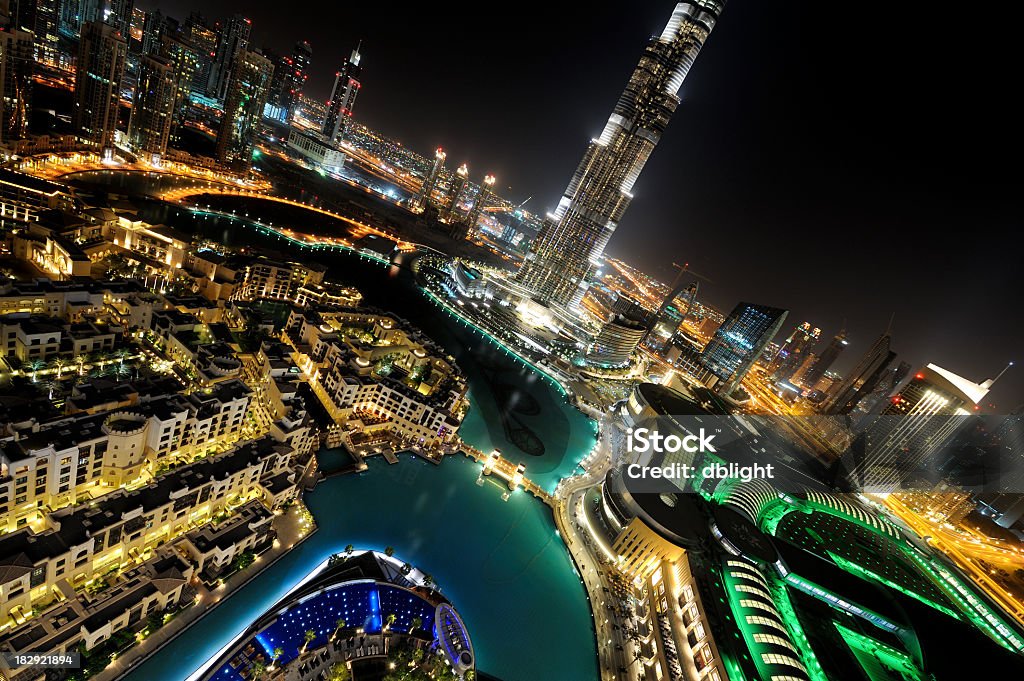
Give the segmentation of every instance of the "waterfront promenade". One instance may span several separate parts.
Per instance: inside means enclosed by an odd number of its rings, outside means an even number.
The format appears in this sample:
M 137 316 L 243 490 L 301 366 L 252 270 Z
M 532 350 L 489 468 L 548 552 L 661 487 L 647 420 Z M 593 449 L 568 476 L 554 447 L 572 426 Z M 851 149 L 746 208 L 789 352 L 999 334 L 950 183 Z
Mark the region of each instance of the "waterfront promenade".
M 164 626 L 119 656 L 101 672 L 92 678 L 96 681 L 113 681 L 125 674 L 169 643 L 215 608 L 223 600 L 228 598 L 310 536 L 316 531 L 316 527 L 305 524 L 301 506 L 294 506 L 274 519 L 273 526 L 278 536 L 272 547 L 258 557 L 250 566 L 232 575 L 222 584 L 213 590 L 209 589 L 196 577 L 190 585 L 197 593 L 198 601 L 180 613 Z M 182 677 L 193 670 L 182 670 Z

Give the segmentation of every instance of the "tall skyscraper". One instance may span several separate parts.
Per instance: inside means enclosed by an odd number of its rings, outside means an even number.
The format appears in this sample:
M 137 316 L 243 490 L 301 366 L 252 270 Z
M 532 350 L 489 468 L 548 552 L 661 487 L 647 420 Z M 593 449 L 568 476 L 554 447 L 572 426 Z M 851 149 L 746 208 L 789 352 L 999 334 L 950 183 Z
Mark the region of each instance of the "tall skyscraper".
M 846 340 L 846 332 L 844 328 L 831 340 L 829 344 L 820 354 L 814 363 L 804 375 L 802 379 L 802 384 L 807 388 L 812 388 L 825 374 L 842 352 L 846 348 L 848 344 Z
M 135 151 L 153 155 L 163 155 L 166 151 L 172 125 L 177 89 L 174 66 L 168 59 L 153 55 L 144 55 L 141 60 L 139 78 L 135 94 L 129 128 L 129 138 Z
M 686 309 L 676 303 L 677 297 L 684 292 L 684 285 L 678 283 L 663 300 L 657 311 L 651 317 L 648 330 L 643 342 L 648 347 L 656 352 L 660 352 L 666 349 L 684 321 L 692 306 L 697 291 L 698 283 L 695 281 L 685 288 L 687 303 Z
M 190 89 L 195 92 L 205 94 L 208 89 L 213 61 L 216 55 L 217 39 L 217 33 L 210 28 L 201 14 L 194 12 L 186 19 L 184 33 L 189 42 L 194 46 L 198 59 L 198 65 Z
M 359 79 L 361 72 L 361 65 L 360 42 L 350 56 L 336 76 L 322 131 L 324 135 L 337 144 L 344 138 L 351 120 L 355 101 L 361 86 Z
M 701 353 L 700 363 L 718 379 L 714 387 L 723 394 L 728 395 L 735 390 L 782 326 L 788 314 L 787 310 L 741 302 L 730 313 Z
M 35 7 L 34 26 L 36 59 L 44 64 L 52 66 L 58 64 L 58 27 L 60 16 L 60 0 L 37 0 Z
M 821 331 L 819 327 L 811 327 L 810 323 L 806 321 L 796 327 L 780 349 L 769 370 L 773 372 L 773 379 L 780 381 L 788 381 L 800 367 L 810 350 L 819 339 Z
M 819 408 L 822 413 L 837 415 L 850 413 L 865 396 L 874 390 L 886 369 L 896 357 L 896 353 L 891 350 L 891 337 L 888 328 L 864 355 L 850 374 L 843 379 L 839 384 L 829 391 L 829 395 Z
M 160 39 L 160 56 L 169 62 L 173 70 L 174 86 L 174 95 L 173 114 L 174 126 L 183 125 L 188 106 L 192 83 L 200 66 L 200 61 L 197 48 L 190 42 L 182 36 L 165 32 Z M 172 126 L 172 136 L 176 129 Z
M 661 35 L 652 38 L 599 138 L 592 141 L 556 208 L 533 243 L 516 279 L 542 301 L 565 306 L 576 306 L 585 291 L 586 278 L 597 263 L 631 200 L 633 187 L 680 101 L 677 93 L 702 46 L 713 28 L 725 4 L 724 0 L 694 0 L 678 4 Z
M 79 37 L 81 30 L 85 24 L 96 22 L 108 24 L 127 39 L 130 29 L 134 0 L 63 0 L 62 5 L 58 30 L 65 36 L 73 39 Z
M 456 217 L 459 210 L 459 204 L 464 196 L 468 185 L 468 175 L 469 173 L 467 165 L 464 163 L 457 169 L 455 178 L 453 178 L 450 190 L 451 197 L 442 218 L 443 222 L 450 223 L 456 221 Z
M 74 97 L 73 125 L 80 137 L 103 150 L 112 149 L 117 125 L 121 85 L 127 54 L 127 42 L 120 32 L 112 26 L 101 22 L 93 22 L 82 25 L 76 73 Z
M 485 176 L 484 180 L 479 186 L 479 190 L 468 218 L 468 227 L 471 232 L 475 232 L 483 212 L 491 196 L 492 190 L 496 180 L 495 176 L 490 174 Z
M 603 327 L 591 343 L 587 351 L 586 360 L 595 365 L 606 367 L 619 367 L 627 365 L 647 330 L 646 325 L 640 320 L 619 314 L 612 317 Z
M 234 15 L 219 24 L 219 38 L 209 77 L 207 94 L 215 99 L 226 100 L 230 78 L 233 72 L 234 62 L 238 56 L 248 50 L 251 31 L 251 20 L 240 15 Z
M 248 50 L 239 54 L 235 62 L 216 147 L 218 161 L 239 169 L 248 169 L 251 165 L 258 125 L 261 119 L 274 69 L 272 62 L 259 53 Z
M 32 73 L 35 54 L 33 35 L 30 31 L 13 29 L 0 32 L 0 142 L 24 138 L 28 131 L 28 119 L 31 109 Z
M 933 364 L 927 364 L 891 400 L 880 416 L 875 418 L 866 429 L 864 451 L 851 450 L 843 460 L 851 480 L 868 491 L 889 492 L 897 490 L 906 480 L 926 467 L 928 459 L 938 453 L 966 423 L 995 381 L 990 379 L 978 384 Z
M 419 192 L 416 196 L 415 201 L 415 207 L 418 209 L 424 209 L 428 206 L 439 177 L 443 169 L 446 155 L 442 148 L 438 148 L 435 152 L 434 162 L 424 179 Z
M 291 121 L 297 110 L 304 86 L 308 78 L 312 55 L 312 48 L 308 41 L 299 41 L 294 46 L 291 55 L 281 57 L 278 62 L 275 71 L 270 97 L 271 103 L 284 109 L 287 113 L 287 120 Z

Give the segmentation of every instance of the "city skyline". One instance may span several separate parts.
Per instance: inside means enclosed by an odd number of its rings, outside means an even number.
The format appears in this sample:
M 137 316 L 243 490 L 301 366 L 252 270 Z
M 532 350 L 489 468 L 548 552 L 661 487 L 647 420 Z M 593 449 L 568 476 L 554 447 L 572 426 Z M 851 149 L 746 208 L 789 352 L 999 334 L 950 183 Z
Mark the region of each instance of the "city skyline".
M 725 0 L 658 0 L 641 8 L 516 5 L 490 20 L 477 7 L 265 5 L 134 6 L 135 0 L 22 0 L 0 10 L 0 680 L 279 681 L 312 678 L 340 681 L 813 681 L 964 678 L 983 665 L 1011 677 L 1024 670 L 1024 378 L 1012 369 L 1024 323 L 1015 307 L 1020 236 L 1009 201 L 1010 176 L 981 160 L 986 150 L 1008 151 L 997 90 L 999 39 L 986 34 L 979 48 L 949 52 L 951 17 L 940 8 L 826 15 L 812 2 L 728 7 Z
M 952 65 L 932 66 L 926 56 L 939 45 L 942 12 L 920 16 L 911 9 L 893 9 L 872 38 L 878 49 L 855 52 L 863 35 L 826 9 L 795 2 L 781 7 L 750 6 L 719 27 L 683 88 L 680 108 L 635 190 L 635 200 L 607 250 L 667 282 L 673 260 L 685 259 L 715 282 L 702 287 L 702 298 L 725 310 L 758 291 L 757 302 L 786 308 L 832 337 L 846 318 L 850 347 L 834 368 L 847 372 L 894 315 L 894 350 L 917 367 L 933 361 L 980 382 L 1014 360 L 1023 324 L 974 291 L 999 291 L 1012 284 L 1013 245 L 1010 180 L 985 162 L 1010 111 L 999 104 L 998 73 L 982 67 L 998 64 L 1006 44 L 998 33 Z M 558 195 L 591 137 L 596 137 L 648 37 L 660 32 L 672 1 L 633 8 L 598 7 L 583 13 L 566 8 L 518 5 L 499 30 L 473 30 L 473 14 L 406 7 L 400 22 L 383 7 L 358 6 L 329 10 L 341 19 L 328 36 L 313 17 L 326 9 L 313 3 L 280 18 L 270 6 L 251 4 L 245 10 L 253 20 L 253 42 L 287 53 L 296 40 L 308 39 L 314 48 L 308 92 L 326 101 L 335 73 L 362 39 L 364 81 L 356 117 L 425 155 L 442 145 L 456 166 L 464 161 L 499 177 L 496 193 L 519 202 L 532 195 L 528 208 L 541 215 L 556 208 Z M 1016 407 L 1024 393 L 1024 376 L 1011 370 L 993 390 L 993 400 L 1003 411 Z M 914 262 L 951 263 L 956 275 L 916 277 Z M 196 8 L 183 0 L 173 3 L 139 3 L 183 18 Z M 239 10 L 222 0 L 204 4 L 202 11 L 211 21 Z M 743 235 L 751 247 L 739 252 L 723 248 L 721 234 Z M 530 96 L 507 95 L 518 74 L 529 73 Z M 792 38 L 780 43 L 763 25 L 795 26 Z M 409 62 L 431 70 L 431 79 L 402 77 Z M 977 321 L 956 322 L 955 309 L 971 309 Z M 957 83 L 956 97 L 944 97 L 946 78 Z M 981 230 L 993 235 L 984 241 L 965 236 Z M 594 35 L 616 36 L 595 49 Z M 787 275 L 763 278 L 764 267 Z M 847 254 L 865 252 L 863 263 Z M 571 19 L 574 30 L 559 32 Z M 660 240 L 671 234 L 670 250 Z

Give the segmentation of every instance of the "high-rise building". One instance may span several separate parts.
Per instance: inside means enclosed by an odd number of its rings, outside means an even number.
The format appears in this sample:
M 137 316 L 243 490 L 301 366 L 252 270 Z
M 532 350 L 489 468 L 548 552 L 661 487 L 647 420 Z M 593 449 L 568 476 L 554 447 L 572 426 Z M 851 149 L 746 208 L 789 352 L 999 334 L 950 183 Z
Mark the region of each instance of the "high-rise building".
M 724 0 L 695 0 L 678 4 L 661 35 L 652 38 L 599 138 L 592 141 L 556 208 L 533 243 L 516 279 L 542 301 L 565 306 L 576 306 L 585 291 L 586 278 L 597 263 L 631 200 L 633 187 L 680 101 L 677 92 L 724 6 Z
M 645 345 L 657 352 L 662 352 L 667 348 L 677 331 L 692 311 L 698 288 L 698 282 L 694 281 L 688 285 L 677 284 L 664 299 L 657 312 L 653 315 L 648 333 L 644 341 Z M 679 306 L 676 300 L 685 290 L 686 296 L 686 308 Z
M 127 54 L 127 42 L 120 32 L 111 25 L 96 21 L 82 25 L 77 64 L 74 97 L 73 125 L 80 137 L 104 150 L 112 149 L 117 124 L 121 85 Z
M 440 175 L 443 169 L 446 155 L 442 148 L 438 148 L 435 152 L 434 162 L 423 181 L 420 190 L 415 199 L 415 208 L 423 210 L 428 206 Z
M 875 342 L 860 360 L 851 373 L 829 391 L 829 395 L 819 408 L 822 413 L 838 415 L 850 413 L 864 397 L 874 390 L 886 369 L 896 357 L 896 353 L 891 350 L 891 337 L 888 328 Z
M 201 14 L 192 12 L 186 20 L 184 32 L 186 38 L 194 46 L 198 59 L 198 65 L 190 89 L 195 92 L 205 94 L 208 89 L 213 61 L 216 55 L 217 41 L 217 33 L 210 28 Z
M 308 78 L 312 55 L 312 48 L 308 41 L 299 41 L 294 46 L 291 55 L 282 57 L 278 60 L 270 95 L 270 102 L 287 112 L 287 120 L 291 121 L 297 109 L 304 86 Z
M 647 327 L 639 320 L 629 318 L 623 315 L 616 315 L 603 326 L 588 348 L 586 359 L 590 363 L 605 367 L 620 367 L 629 363 L 630 359 L 647 331 Z
M 844 328 L 831 340 L 829 344 L 818 356 L 816 360 L 803 376 L 801 380 L 802 384 L 807 388 L 813 388 L 831 367 L 842 352 L 847 347 L 846 332 Z
M 0 142 L 24 138 L 28 131 L 28 119 L 31 109 L 32 73 L 35 54 L 33 35 L 30 31 L 13 29 L 0 32 Z
M 226 100 L 230 78 L 234 69 L 234 64 L 237 57 L 248 50 L 251 28 L 251 20 L 237 14 L 220 23 L 219 28 L 219 38 L 209 76 L 207 94 L 212 97 L 219 100 Z
M 66 37 L 74 39 L 79 37 L 81 30 L 85 24 L 96 22 L 104 23 L 111 26 L 118 32 L 127 39 L 130 29 L 133 10 L 134 0 L 62 0 L 60 18 L 57 29 Z
M 443 221 L 450 224 L 456 221 L 460 203 L 465 193 L 468 186 L 468 175 L 469 173 L 467 165 L 464 163 L 457 169 L 455 178 L 453 178 L 450 190 L 451 198 L 442 217 Z
M 192 85 L 200 65 L 198 51 L 193 44 L 186 39 L 176 34 L 165 32 L 160 39 L 160 55 L 171 64 L 175 83 L 174 94 L 173 116 L 175 126 L 180 126 L 184 124 Z
M 715 333 L 702 352 L 700 359 L 701 365 L 717 378 L 713 386 L 725 395 L 732 393 L 741 383 L 743 379 L 781 327 L 788 313 L 786 310 L 741 301 L 732 311 Z
M 797 326 L 781 347 L 769 369 L 772 373 L 774 379 L 780 381 L 788 381 L 799 368 L 806 358 L 807 354 L 820 337 L 821 329 L 812 326 L 806 321 Z
M 323 134 L 336 144 L 344 138 L 352 119 L 354 104 L 361 86 L 359 79 L 361 72 L 361 65 L 360 42 L 350 56 L 336 76 L 326 116 L 322 130 Z
M 217 142 L 217 159 L 223 163 L 241 169 L 248 169 L 251 165 L 257 129 L 261 119 L 274 69 L 272 62 L 257 52 L 246 50 L 238 55 L 232 76 Z
M 36 59 L 46 65 L 53 66 L 58 63 L 58 27 L 60 16 L 60 0 L 36 0 L 35 5 L 34 26 Z
M 174 66 L 168 59 L 153 55 L 144 55 L 141 60 L 139 79 L 135 94 L 129 128 L 129 140 L 137 152 L 144 152 L 151 155 L 162 156 L 166 151 L 172 125 L 177 89 Z
M 32 31 L 35 25 L 35 16 L 37 11 L 36 0 L 7 0 L 0 4 L 0 26 L 4 27 L 9 30 L 15 30 L 19 29 Z
M 479 185 L 479 190 L 468 218 L 468 226 L 471 233 L 477 231 L 477 226 L 485 207 L 491 196 L 496 179 L 494 175 L 485 175 L 484 181 Z
M 849 479 L 860 488 L 876 492 L 891 492 L 927 467 L 928 460 L 939 452 L 967 422 L 995 381 L 990 379 L 978 384 L 933 364 L 927 364 L 891 400 L 880 416 L 873 419 L 864 431 L 864 449 L 852 448 L 843 459 Z

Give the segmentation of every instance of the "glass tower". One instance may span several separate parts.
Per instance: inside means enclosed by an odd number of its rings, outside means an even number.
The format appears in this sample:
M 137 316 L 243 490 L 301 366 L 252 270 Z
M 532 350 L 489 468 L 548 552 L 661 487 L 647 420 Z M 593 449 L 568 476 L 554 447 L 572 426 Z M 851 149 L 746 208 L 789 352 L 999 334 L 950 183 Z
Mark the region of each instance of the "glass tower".
M 577 305 L 585 292 L 585 280 L 599 259 L 631 200 L 633 186 L 680 102 L 677 92 L 724 7 L 724 0 L 694 0 L 678 4 L 662 33 L 651 39 L 599 138 L 592 141 L 553 214 L 549 215 L 517 276 L 519 283 L 543 302 L 566 306 Z
M 272 62 L 262 55 L 252 51 L 245 51 L 236 58 L 217 142 L 217 158 L 223 163 L 239 169 L 248 169 L 251 165 L 257 130 L 265 105 L 274 68 Z
M 788 314 L 786 310 L 755 304 L 740 302 L 717 330 L 702 352 L 700 360 L 702 365 L 719 379 L 719 385 L 725 386 L 718 391 L 728 395 L 737 387 L 771 340 L 778 333 Z

